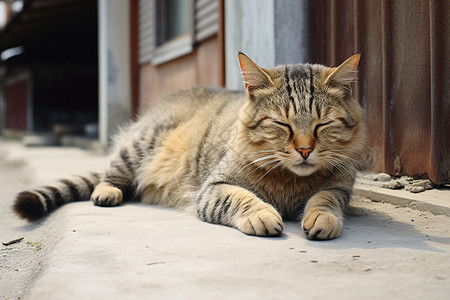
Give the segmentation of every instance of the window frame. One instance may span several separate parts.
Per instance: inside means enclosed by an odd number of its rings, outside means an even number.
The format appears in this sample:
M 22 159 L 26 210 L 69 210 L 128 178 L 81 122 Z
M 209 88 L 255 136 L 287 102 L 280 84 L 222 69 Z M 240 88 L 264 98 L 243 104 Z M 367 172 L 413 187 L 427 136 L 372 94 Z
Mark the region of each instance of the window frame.
M 194 0 L 189 0 L 189 10 L 190 18 L 189 27 L 187 32 L 163 43 L 160 45 L 158 45 L 158 41 L 160 38 L 161 30 L 160 32 L 161 24 L 161 14 L 157 12 L 161 11 L 161 3 L 165 0 L 156 0 L 156 12 L 154 22 L 155 20 L 155 30 L 156 28 L 154 43 L 154 52 L 151 60 L 153 65 L 159 65 L 165 63 L 193 52 L 194 46 L 195 11 L 195 5 Z

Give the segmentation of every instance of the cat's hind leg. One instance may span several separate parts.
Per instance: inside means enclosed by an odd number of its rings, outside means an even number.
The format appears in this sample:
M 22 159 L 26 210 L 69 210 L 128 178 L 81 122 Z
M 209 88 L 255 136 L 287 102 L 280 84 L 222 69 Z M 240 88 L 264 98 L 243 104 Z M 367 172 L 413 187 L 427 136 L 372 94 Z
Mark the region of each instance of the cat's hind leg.
M 283 230 L 283 224 L 281 216 L 271 205 L 266 203 L 251 192 L 239 186 L 221 182 L 213 182 L 205 184 L 196 197 L 196 201 L 197 213 L 200 219 L 207 222 L 226 225 L 234 227 L 247 234 L 261 236 L 280 236 Z
M 130 189 L 135 173 L 135 166 L 137 162 L 135 163 L 130 155 L 129 151 L 126 147 L 122 147 L 116 154 L 112 156 L 110 167 L 106 172 L 100 183 L 95 188 L 91 196 L 91 200 L 95 206 L 116 206 L 122 203 L 124 199 L 123 194 L 126 190 Z
M 116 206 L 123 202 L 123 195 L 122 190 L 112 184 L 112 183 L 104 181 L 97 185 L 91 196 L 91 199 L 94 205 L 101 206 Z

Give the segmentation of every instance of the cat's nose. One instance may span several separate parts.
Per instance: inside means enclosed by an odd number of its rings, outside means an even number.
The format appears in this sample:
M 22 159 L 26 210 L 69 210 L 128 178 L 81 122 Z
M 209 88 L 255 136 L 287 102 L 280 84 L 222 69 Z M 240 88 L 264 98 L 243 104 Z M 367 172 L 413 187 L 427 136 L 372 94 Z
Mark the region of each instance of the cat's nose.
M 313 150 L 314 149 L 310 147 L 306 148 L 302 147 L 296 149 L 304 159 L 307 159 L 309 155 Z

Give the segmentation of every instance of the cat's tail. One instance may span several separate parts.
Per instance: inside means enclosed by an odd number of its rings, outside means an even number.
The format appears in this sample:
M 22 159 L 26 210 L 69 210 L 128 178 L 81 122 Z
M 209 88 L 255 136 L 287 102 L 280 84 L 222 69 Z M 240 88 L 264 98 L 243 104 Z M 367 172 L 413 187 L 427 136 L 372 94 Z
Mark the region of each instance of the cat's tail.
M 64 204 L 67 203 L 76 201 L 89 200 L 95 186 L 99 184 L 101 175 L 100 173 L 91 173 L 84 176 L 75 176 L 69 179 L 61 179 L 49 185 L 34 189 L 21 192 L 17 196 L 13 205 L 13 209 L 18 216 L 31 222 L 38 220 Z

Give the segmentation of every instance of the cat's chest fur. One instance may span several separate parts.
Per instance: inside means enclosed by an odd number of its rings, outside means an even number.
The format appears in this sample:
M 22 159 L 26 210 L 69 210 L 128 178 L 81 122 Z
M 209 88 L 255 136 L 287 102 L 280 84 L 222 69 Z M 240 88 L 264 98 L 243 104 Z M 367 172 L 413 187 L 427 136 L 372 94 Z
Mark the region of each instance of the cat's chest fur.
M 308 199 L 319 190 L 329 185 L 329 181 L 320 174 L 315 174 L 305 177 L 300 177 L 293 174 L 287 170 L 283 170 L 265 174 L 268 171 L 257 171 L 253 173 L 251 178 L 244 179 L 240 179 L 240 184 L 251 190 L 266 202 L 274 206 L 280 213 L 284 219 L 291 220 L 296 218 L 305 205 Z

